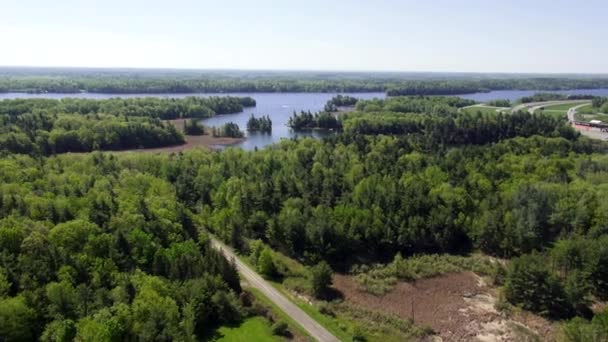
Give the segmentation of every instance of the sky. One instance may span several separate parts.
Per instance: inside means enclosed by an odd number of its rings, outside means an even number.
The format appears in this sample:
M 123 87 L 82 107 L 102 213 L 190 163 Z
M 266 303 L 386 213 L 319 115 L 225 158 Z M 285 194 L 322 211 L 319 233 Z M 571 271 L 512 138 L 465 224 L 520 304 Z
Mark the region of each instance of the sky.
M 377 71 L 500 72 L 529 73 L 608 73 L 608 20 L 608 1 L 602 0 L 305 0 L 77 0 L 0 0 L 0 66 L 136 67 L 143 68 Z

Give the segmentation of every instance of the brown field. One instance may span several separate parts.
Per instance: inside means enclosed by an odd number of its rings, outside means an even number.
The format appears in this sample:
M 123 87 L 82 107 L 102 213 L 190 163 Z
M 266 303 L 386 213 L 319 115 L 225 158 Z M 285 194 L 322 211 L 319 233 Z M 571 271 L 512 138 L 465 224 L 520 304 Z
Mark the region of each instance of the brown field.
M 382 296 L 378 296 L 362 291 L 352 276 L 337 274 L 334 278 L 334 288 L 342 293 L 346 301 L 370 310 L 395 314 L 404 319 L 413 319 L 416 325 L 431 327 L 443 341 L 534 341 L 533 334 L 541 335 L 543 340 L 554 340 L 554 327 L 542 318 L 533 315 L 517 313 L 508 319 L 493 307 L 496 300 L 495 290 L 488 287 L 480 277 L 470 272 L 459 272 L 411 282 L 399 282 L 392 291 Z

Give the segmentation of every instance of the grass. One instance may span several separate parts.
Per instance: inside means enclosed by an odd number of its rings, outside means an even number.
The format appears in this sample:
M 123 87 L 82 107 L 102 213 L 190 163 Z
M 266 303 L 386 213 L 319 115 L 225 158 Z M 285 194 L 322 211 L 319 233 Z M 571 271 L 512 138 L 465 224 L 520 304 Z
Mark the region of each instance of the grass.
M 475 106 L 463 108 L 463 111 L 467 113 L 475 113 L 480 112 L 483 114 L 495 114 L 501 111 L 506 112 L 510 111 L 510 108 L 494 107 L 482 105 L 483 106 Z
M 219 337 L 213 340 L 219 342 L 272 342 L 281 341 L 281 339 L 273 335 L 271 328 L 267 320 L 262 317 L 256 316 L 257 317 L 252 317 L 245 320 L 238 326 L 230 327 L 225 326 L 218 329 L 218 333 Z
M 568 103 L 570 104 L 565 104 L 553 105 L 544 107 L 545 111 L 550 111 L 548 110 L 555 111 L 562 111 L 565 115 L 570 108 L 575 107 L 581 105 L 581 103 Z
M 589 105 L 586 105 L 577 109 L 577 113 L 588 114 L 595 114 L 599 112 L 599 108 L 593 107 L 592 104 L 587 104 Z
M 273 282 L 273 285 L 285 295 L 301 309 L 318 322 L 334 335 L 341 341 L 353 341 L 357 336 L 360 340 L 361 336 L 367 341 L 380 341 L 391 342 L 415 340 L 431 333 L 430 329 L 417 327 L 409 321 L 400 318 L 396 316 L 367 310 L 361 308 L 343 301 L 323 302 L 325 301 L 318 302 L 312 305 L 301 299 L 293 296 L 277 282 Z
M 305 337 L 307 340 L 314 341 L 304 328 L 303 328 L 288 315 L 284 312 L 258 290 L 253 288 L 247 288 L 253 294 L 257 301 L 267 308 L 279 319 L 287 323 L 289 330 L 297 334 L 297 335 Z
M 325 315 L 319 311 L 319 307 L 309 304 L 298 298 L 295 298 L 287 293 L 284 288 L 281 287 L 282 284 L 274 283 L 275 287 L 276 287 L 287 296 L 301 309 L 315 320 L 342 341 L 352 341 L 354 336 L 347 331 L 355 330 L 352 324 L 345 324 L 345 322 L 341 322 L 339 318 Z

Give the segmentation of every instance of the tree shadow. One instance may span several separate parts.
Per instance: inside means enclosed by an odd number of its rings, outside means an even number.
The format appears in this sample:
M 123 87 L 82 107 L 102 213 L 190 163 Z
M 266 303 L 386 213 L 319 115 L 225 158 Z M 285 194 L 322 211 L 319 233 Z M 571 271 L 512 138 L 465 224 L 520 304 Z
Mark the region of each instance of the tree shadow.
M 327 300 L 325 301 L 343 300 L 344 298 L 344 294 L 339 290 L 333 287 L 328 287 L 325 291 L 320 299 Z

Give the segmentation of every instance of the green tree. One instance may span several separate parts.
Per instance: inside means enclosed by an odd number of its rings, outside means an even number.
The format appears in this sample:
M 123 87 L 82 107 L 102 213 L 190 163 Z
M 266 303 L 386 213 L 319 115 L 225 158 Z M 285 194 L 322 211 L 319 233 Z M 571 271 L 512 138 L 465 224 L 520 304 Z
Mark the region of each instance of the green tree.
M 529 254 L 513 259 L 510 265 L 507 275 L 504 288 L 506 299 L 512 303 L 520 306 L 525 309 L 553 317 L 570 317 L 572 314 L 572 308 L 569 302 L 563 287 L 557 279 L 550 271 L 547 263 L 544 257 L 538 254 Z
M 331 268 L 327 262 L 323 261 L 316 265 L 311 268 L 311 287 L 313 295 L 318 298 L 321 298 L 327 295 L 328 290 L 332 283 L 333 272 Z
M 36 315 L 36 312 L 26 304 L 24 298 L 19 296 L 19 297 L 8 298 L 0 300 L 0 335 L 2 339 L 8 342 L 12 342 L 29 341 L 33 340 Z
M 258 271 L 266 278 L 271 278 L 277 275 L 277 271 L 276 266 L 274 262 L 271 250 L 269 248 L 265 248 L 260 254 L 259 259 L 257 263 L 258 267 Z

